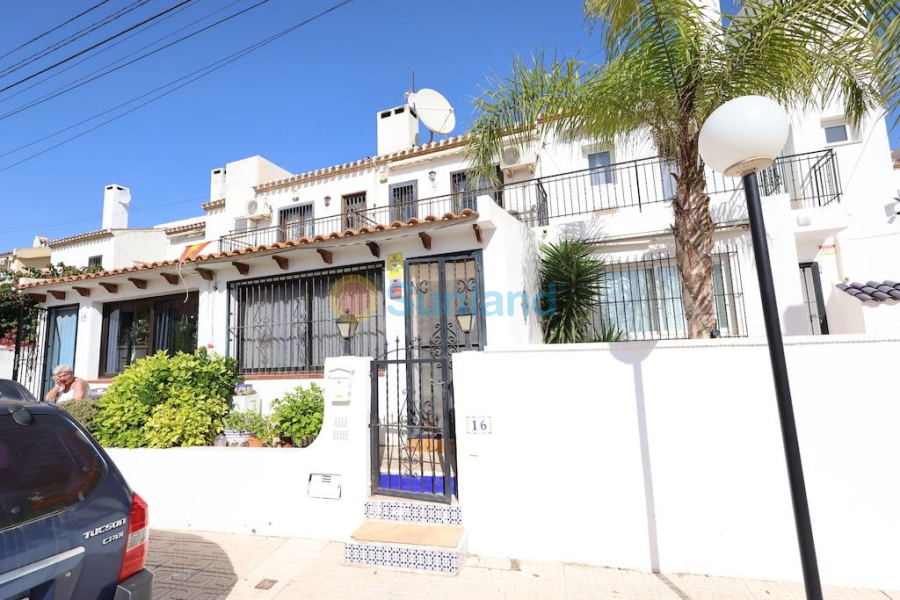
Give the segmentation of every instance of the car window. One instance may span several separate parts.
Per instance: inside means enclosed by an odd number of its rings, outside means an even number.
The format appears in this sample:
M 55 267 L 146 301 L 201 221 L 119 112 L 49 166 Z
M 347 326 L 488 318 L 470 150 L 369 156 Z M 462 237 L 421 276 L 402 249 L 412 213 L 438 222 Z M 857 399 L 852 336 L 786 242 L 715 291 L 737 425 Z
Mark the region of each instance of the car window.
M 30 400 L 34 401 L 35 399 L 29 391 L 16 381 L 0 379 L 0 398 L 16 400 Z
M 43 414 L 33 415 L 33 422 L 23 426 L 15 422 L 10 413 L 0 415 L 0 531 L 74 506 L 86 500 L 100 484 L 106 474 L 106 464 L 82 432 L 65 417 Z

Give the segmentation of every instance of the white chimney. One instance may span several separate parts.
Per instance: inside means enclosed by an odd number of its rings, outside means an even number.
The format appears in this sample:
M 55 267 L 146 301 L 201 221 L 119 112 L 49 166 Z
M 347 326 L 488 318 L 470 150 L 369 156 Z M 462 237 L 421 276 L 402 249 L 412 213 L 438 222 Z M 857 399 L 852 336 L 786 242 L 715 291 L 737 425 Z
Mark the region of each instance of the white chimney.
M 102 229 L 123 229 L 128 227 L 128 207 L 131 200 L 131 194 L 129 189 L 119 185 L 114 184 L 108 185 L 104 188 L 104 194 L 102 224 Z
M 418 145 L 418 120 L 413 108 L 407 104 L 387 110 L 381 111 L 376 115 L 377 125 L 377 155 L 388 154 L 412 148 Z
M 211 171 L 210 188 L 210 196 L 209 200 L 213 201 L 225 198 L 225 192 L 226 168 L 216 168 Z
M 44 247 L 48 246 L 49 242 L 48 238 L 43 236 L 35 236 L 33 240 L 33 247 Z

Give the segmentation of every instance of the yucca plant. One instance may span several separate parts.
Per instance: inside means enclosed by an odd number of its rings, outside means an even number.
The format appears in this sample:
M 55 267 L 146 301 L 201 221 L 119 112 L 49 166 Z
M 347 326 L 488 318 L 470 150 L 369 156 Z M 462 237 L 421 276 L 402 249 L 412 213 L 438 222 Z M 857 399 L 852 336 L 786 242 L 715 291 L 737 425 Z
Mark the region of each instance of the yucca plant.
M 542 290 L 549 299 L 547 305 L 542 307 L 545 312 L 543 319 L 544 338 L 547 343 L 571 343 L 592 342 L 598 338 L 592 323 L 592 314 L 598 305 L 605 269 L 603 261 L 595 256 L 592 246 L 584 240 L 561 240 L 555 244 L 542 244 L 540 248 L 541 253 L 540 272 Z
M 516 58 L 509 78 L 493 78 L 484 94 L 474 102 L 480 113 L 466 142 L 472 176 L 483 180 L 493 177 L 495 160 L 504 145 L 527 146 L 535 136 L 569 140 L 579 138 L 611 145 L 637 135 L 651 138 L 661 158 L 676 165 L 673 234 L 689 333 L 691 338 L 706 338 L 716 325 L 712 286 L 712 253 L 714 228 L 703 163 L 698 151 L 699 130 L 713 110 L 729 99 L 750 94 L 769 96 L 789 108 L 806 109 L 840 100 L 849 119 L 857 125 L 869 110 L 898 99 L 898 0 L 742 0 L 740 13 L 720 18 L 703 0 L 584 0 L 585 21 L 599 28 L 605 43 L 606 63 L 593 66 L 574 59 L 547 61 L 540 55 L 531 64 Z

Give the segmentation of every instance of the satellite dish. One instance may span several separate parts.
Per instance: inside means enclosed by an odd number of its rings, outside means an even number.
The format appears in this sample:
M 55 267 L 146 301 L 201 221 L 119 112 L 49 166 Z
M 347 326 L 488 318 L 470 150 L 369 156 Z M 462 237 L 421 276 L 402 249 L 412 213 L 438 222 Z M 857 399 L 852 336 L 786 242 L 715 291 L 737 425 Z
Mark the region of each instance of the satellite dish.
M 449 134 L 455 128 L 456 122 L 455 112 L 453 108 L 444 96 L 435 90 L 424 88 L 409 97 L 409 101 L 414 108 L 420 121 L 433 133 L 442 134 Z

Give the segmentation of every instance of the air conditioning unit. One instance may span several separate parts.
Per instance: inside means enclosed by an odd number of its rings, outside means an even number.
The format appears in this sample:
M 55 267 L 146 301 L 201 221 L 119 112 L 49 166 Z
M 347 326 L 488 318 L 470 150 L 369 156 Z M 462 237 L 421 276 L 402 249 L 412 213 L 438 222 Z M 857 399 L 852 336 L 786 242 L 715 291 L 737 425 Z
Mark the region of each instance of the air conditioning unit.
M 267 220 L 271 218 L 272 210 L 270 205 L 265 200 L 259 199 L 250 199 L 246 205 L 246 217 L 251 220 L 256 221 L 263 220 Z
M 508 146 L 503 148 L 500 154 L 500 167 L 507 175 L 511 175 L 515 171 L 524 169 L 528 169 L 534 174 L 537 158 L 537 153 L 534 145 L 530 145 L 523 148 L 516 146 Z

